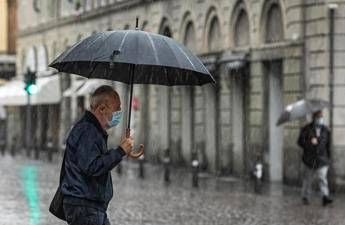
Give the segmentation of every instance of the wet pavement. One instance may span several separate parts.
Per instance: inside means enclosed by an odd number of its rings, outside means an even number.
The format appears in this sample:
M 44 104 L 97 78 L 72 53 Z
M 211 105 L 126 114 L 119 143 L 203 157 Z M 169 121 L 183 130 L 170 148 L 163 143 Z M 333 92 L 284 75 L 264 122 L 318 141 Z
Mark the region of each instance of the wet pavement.
M 136 163 L 123 162 L 123 173 L 120 177 L 114 170 L 113 177 L 115 195 L 109 207 L 108 213 L 112 225 L 136 225 L 140 224 L 161 225 L 267 225 L 345 225 L 345 195 L 336 195 L 336 202 L 330 207 L 322 208 L 320 200 L 316 195 L 313 199 L 310 206 L 303 206 L 300 201 L 299 189 L 277 185 L 271 185 L 265 188 L 262 194 L 254 194 L 252 185 L 234 178 L 215 178 L 207 175 L 202 176 L 199 189 L 191 188 L 191 175 L 181 170 L 171 172 L 171 185 L 164 185 L 162 167 L 146 165 L 146 176 L 144 180 L 137 178 L 138 167 Z M 24 157 L 18 156 L 14 158 L 7 156 L 0 156 L 0 225 L 35 225 L 66 224 L 57 219 L 48 212 L 48 206 L 57 187 L 60 165 L 57 160 L 53 163 L 25 159 Z

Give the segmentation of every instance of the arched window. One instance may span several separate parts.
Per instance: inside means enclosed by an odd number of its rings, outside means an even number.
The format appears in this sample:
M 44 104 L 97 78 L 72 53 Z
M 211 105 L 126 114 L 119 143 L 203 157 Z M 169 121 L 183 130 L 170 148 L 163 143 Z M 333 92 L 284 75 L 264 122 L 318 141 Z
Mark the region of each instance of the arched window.
M 279 42 L 284 40 L 284 27 L 282 14 L 280 6 L 277 4 L 272 4 L 268 10 L 266 19 L 265 24 L 265 31 L 266 31 L 264 35 L 266 43 L 270 43 Z
M 190 50 L 194 51 L 196 50 L 195 35 L 195 31 L 193 23 L 190 20 L 186 26 L 185 33 L 183 41 L 184 45 L 190 49 Z
M 42 8 L 42 4 L 41 0 L 33 0 L 32 5 L 33 8 L 36 13 L 40 13 Z
M 211 52 L 220 50 L 220 27 L 219 22 L 217 17 L 213 17 L 211 21 L 208 36 L 208 50 L 211 51 Z
M 148 31 L 148 21 L 144 21 L 141 28 L 142 31 Z
M 165 27 L 163 30 L 162 34 L 165 36 L 170 37 L 172 37 L 172 33 L 169 27 Z
M 124 30 L 129 30 L 130 29 L 130 25 L 128 24 L 127 23 L 124 27 Z
M 250 42 L 250 38 L 249 31 L 250 33 L 249 27 L 249 23 L 248 16 L 245 10 L 242 9 L 239 13 L 236 21 L 234 27 L 234 42 L 235 46 L 248 46 Z
M 165 36 L 170 37 L 172 38 L 173 36 L 172 32 L 170 28 L 170 25 L 167 18 L 163 18 L 163 19 L 160 26 L 159 33 L 160 34 Z

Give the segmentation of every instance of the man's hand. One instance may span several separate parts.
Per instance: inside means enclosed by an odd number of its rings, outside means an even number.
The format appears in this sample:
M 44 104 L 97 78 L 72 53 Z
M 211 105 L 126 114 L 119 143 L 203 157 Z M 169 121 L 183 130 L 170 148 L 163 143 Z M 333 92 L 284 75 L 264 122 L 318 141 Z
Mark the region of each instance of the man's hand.
M 130 138 L 123 138 L 121 142 L 120 146 L 125 152 L 127 156 L 130 152 L 131 152 L 134 145 L 134 141 L 132 137 L 128 137 Z
M 318 142 L 317 137 L 316 139 L 315 137 L 311 139 L 311 143 L 314 145 L 318 145 Z

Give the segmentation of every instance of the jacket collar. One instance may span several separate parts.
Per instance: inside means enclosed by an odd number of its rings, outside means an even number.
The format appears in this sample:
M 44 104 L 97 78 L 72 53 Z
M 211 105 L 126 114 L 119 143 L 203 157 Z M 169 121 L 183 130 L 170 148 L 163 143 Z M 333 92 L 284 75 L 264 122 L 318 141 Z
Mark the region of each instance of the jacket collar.
M 316 134 L 316 129 L 319 128 L 320 130 L 320 134 L 323 133 L 326 127 L 325 125 L 318 126 L 313 122 L 312 121 L 309 125 L 310 130 L 312 131 L 315 136 Z
M 93 124 L 102 134 L 105 137 L 103 138 L 107 138 L 108 136 L 107 132 L 103 129 L 97 118 L 96 118 L 94 114 L 87 110 L 86 110 L 84 115 L 84 119 L 89 122 Z
M 314 121 L 313 120 L 310 124 L 310 127 L 315 128 L 315 129 L 318 128 L 322 129 L 326 126 L 324 125 L 316 125 Z

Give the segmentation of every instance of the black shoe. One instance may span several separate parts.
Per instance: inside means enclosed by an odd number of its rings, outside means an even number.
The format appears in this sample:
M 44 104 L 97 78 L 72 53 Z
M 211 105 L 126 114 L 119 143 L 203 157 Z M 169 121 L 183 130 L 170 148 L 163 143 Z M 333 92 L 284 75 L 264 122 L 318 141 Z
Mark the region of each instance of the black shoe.
M 332 199 L 327 196 L 325 196 L 322 198 L 322 202 L 323 206 L 325 206 L 332 203 L 334 201 Z
M 309 205 L 309 200 L 307 198 L 303 197 L 302 200 L 303 204 L 305 205 Z

